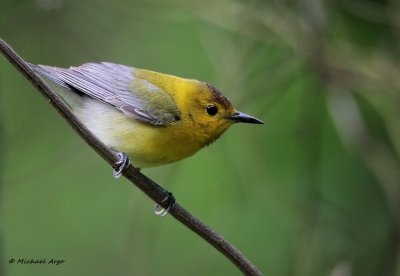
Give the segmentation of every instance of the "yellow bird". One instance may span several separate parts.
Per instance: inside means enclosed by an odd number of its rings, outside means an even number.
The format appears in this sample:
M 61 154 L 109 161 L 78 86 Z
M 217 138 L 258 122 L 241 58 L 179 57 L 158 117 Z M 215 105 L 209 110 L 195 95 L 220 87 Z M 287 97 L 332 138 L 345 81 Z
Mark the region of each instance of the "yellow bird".
M 77 116 L 101 141 L 114 150 L 127 154 L 135 167 L 141 168 L 157 166 L 177 161 L 192 155 L 205 146 L 216 140 L 226 130 L 233 124 L 239 122 L 257 124 L 264 124 L 261 120 L 237 111 L 223 94 L 213 86 L 204 82 L 111 63 L 87 63 L 80 66 L 67 69 L 40 65 L 30 65 L 37 73 L 61 87 L 61 95 Z

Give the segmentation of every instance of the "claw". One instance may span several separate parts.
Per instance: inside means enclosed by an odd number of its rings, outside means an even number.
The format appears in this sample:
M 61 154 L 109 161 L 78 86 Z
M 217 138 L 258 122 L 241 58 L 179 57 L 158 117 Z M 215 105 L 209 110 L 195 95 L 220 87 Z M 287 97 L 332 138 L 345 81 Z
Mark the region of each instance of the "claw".
M 117 155 L 119 159 L 114 165 L 113 168 L 114 168 L 113 172 L 113 176 L 117 179 L 122 175 L 122 171 L 128 167 L 129 167 L 130 163 L 130 159 L 129 158 L 125 153 L 119 152 L 118 151 Z
M 162 203 L 167 201 L 169 202 L 167 208 L 162 208 L 158 203 L 154 205 L 154 210 L 153 210 L 155 215 L 163 217 L 167 215 L 172 207 L 174 206 L 176 200 L 172 193 L 168 192 L 167 191 L 166 196 L 162 201 Z

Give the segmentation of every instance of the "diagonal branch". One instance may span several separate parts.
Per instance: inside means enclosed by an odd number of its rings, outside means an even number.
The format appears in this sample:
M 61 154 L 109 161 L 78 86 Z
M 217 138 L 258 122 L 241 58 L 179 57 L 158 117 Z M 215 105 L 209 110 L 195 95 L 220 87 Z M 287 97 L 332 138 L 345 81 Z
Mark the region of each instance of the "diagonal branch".
M 10 63 L 14 65 L 39 91 L 66 120 L 78 133 L 99 155 L 111 165 L 118 161 L 118 156 L 93 135 L 77 118 L 67 106 L 51 89 L 30 67 L 8 44 L 0 38 L 0 50 Z M 220 235 L 199 220 L 177 203 L 175 203 L 169 212 L 172 216 L 201 237 L 223 254 L 238 268 L 246 275 L 262 275 L 260 271 L 238 250 Z M 166 208 L 169 202 L 162 202 L 167 192 L 156 183 L 141 173 L 131 165 L 123 171 L 123 175 L 127 178 L 140 189 L 149 197 L 160 205 Z

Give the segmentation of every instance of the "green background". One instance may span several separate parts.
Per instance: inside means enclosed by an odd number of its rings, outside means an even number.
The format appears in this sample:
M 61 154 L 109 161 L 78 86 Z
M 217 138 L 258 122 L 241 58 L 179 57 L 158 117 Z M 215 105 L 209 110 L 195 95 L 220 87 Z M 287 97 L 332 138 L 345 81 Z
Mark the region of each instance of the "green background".
M 399 275 L 400 193 L 400 23 L 400 6 L 397 1 L 293 0 L 280 1 L 230 0 L 155 1 L 0 0 L 0 36 L 7 41 L 29 62 L 59 66 L 77 65 L 91 61 L 109 61 L 210 82 L 223 91 L 239 110 L 265 120 L 265 125 L 235 125 L 214 144 L 190 158 L 171 165 L 143 170 L 145 174 L 172 192 L 181 204 L 239 248 L 265 275 L 332 275 Z M 159 218 L 152 214 L 153 202 L 125 179 L 114 180 L 109 166 L 88 147 L 42 97 L 2 56 L 0 64 L 0 275 L 240 275 L 239 271 L 218 252 L 171 217 Z M 65 259 L 62 265 L 31 265 L 9 264 L 10 258 Z

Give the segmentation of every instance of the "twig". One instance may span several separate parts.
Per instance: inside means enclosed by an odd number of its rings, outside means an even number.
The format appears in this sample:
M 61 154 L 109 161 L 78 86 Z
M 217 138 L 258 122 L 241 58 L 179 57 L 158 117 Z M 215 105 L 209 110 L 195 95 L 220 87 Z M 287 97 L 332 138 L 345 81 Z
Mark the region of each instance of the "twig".
M 105 160 L 111 165 L 114 165 L 118 158 L 114 152 L 113 152 L 99 140 L 84 126 L 64 103 L 51 89 L 7 43 L 0 38 L 0 51 L 40 92 L 67 121 L 90 146 Z M 177 220 L 196 233 L 224 255 L 246 275 L 263 275 L 244 255 L 220 235 L 196 218 L 176 202 L 169 212 Z M 160 205 L 166 208 L 169 202 L 163 202 L 166 191 L 156 183 L 141 173 L 131 165 L 123 171 L 123 175 L 127 178 L 140 189 L 149 197 Z

